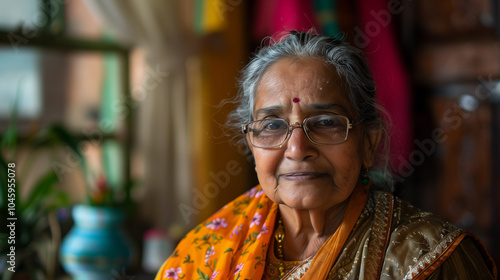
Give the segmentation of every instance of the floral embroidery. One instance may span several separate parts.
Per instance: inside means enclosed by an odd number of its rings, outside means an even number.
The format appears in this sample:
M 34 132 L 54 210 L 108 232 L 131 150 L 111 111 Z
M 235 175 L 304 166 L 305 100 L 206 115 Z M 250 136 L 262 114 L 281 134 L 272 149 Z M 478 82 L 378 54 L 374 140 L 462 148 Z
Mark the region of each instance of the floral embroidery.
M 263 194 L 263 190 L 260 190 L 255 193 L 255 197 L 259 197 Z
M 258 191 L 257 188 L 252 188 L 252 189 L 246 192 L 245 195 L 249 197 L 254 197 Z
M 226 218 L 216 218 L 210 223 L 206 226 L 208 228 L 213 230 L 217 230 L 221 227 L 225 228 L 229 225 L 228 224 L 225 219 Z
M 260 232 L 257 237 L 257 239 L 261 239 L 259 238 L 263 235 L 262 234 L 268 233 L 269 231 L 269 230 L 266 224 L 264 224 Z
M 210 279 L 211 280 L 215 279 L 217 277 L 220 272 L 221 271 L 215 271 L 212 275 Z
M 241 264 L 238 264 L 233 275 L 235 275 L 239 273 L 243 269 L 244 263 L 239 263 Z
M 234 279 L 243 280 L 243 275 L 253 275 L 257 277 L 263 276 L 267 250 L 269 246 L 271 235 L 277 212 L 277 205 L 264 194 L 260 185 L 228 204 L 204 222 L 197 226 L 181 240 L 175 252 L 175 256 L 168 259 L 163 266 L 160 275 L 156 280 L 164 279 L 173 280 L 198 279 L 213 280 L 226 279 L 230 270 L 234 275 Z
M 256 213 L 252 219 L 250 226 L 251 229 L 254 225 L 260 225 L 260 220 L 261 222 L 262 215 L 258 213 Z
M 214 247 L 213 245 L 211 248 L 207 250 L 205 257 L 205 262 L 206 264 L 209 260 L 211 256 L 215 254 Z
M 254 188 L 250 190 L 245 193 L 245 195 L 252 198 L 255 197 L 255 198 L 259 197 L 264 193 L 262 189 L 260 189 Z
M 179 274 L 183 272 L 182 271 L 181 267 L 177 267 L 177 269 L 173 268 L 168 269 L 165 273 L 164 278 L 166 278 L 171 279 L 171 278 L 176 280 L 179 279 Z
M 242 231 L 243 225 L 238 225 L 240 226 L 236 226 L 232 232 L 230 236 L 231 239 L 234 236 L 232 235 L 237 235 Z

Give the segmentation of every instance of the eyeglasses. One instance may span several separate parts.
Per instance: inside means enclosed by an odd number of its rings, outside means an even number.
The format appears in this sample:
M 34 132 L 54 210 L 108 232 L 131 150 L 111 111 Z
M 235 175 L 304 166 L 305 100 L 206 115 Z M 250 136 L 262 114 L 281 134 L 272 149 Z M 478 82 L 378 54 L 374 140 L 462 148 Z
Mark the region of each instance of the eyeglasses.
M 323 145 L 329 145 L 338 144 L 346 141 L 348 137 L 348 132 L 354 125 L 358 124 L 364 120 L 350 121 L 348 117 L 340 115 L 319 115 L 303 119 L 303 124 L 296 123 L 290 125 L 286 120 L 279 118 L 271 118 L 253 121 L 246 124 L 242 125 L 242 132 L 248 135 L 249 142 L 252 146 L 260 148 L 268 148 L 281 147 L 290 136 L 294 128 L 302 128 L 308 139 L 313 143 Z

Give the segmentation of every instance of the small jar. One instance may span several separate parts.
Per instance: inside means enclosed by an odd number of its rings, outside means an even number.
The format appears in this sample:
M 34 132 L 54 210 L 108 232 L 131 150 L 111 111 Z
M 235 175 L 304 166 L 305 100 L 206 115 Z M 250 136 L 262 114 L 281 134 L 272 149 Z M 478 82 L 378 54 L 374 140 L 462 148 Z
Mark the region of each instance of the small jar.
M 145 232 L 143 239 L 144 242 L 143 247 L 143 251 L 142 266 L 144 271 L 148 273 L 156 273 L 160 269 L 162 265 L 173 252 L 173 242 L 168 238 L 166 233 L 162 230 L 157 229 L 153 229 Z

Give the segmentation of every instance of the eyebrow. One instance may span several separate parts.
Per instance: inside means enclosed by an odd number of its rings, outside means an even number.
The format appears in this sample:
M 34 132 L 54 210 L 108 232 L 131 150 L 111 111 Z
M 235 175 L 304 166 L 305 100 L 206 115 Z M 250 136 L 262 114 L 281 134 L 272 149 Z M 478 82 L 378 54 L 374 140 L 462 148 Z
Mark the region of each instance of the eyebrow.
M 326 103 L 328 104 L 320 103 L 313 103 L 315 104 L 311 104 L 307 105 L 307 108 L 319 110 L 329 110 L 334 109 L 339 111 L 344 114 L 345 114 L 349 113 L 347 111 L 342 105 L 334 103 Z M 279 115 L 283 113 L 284 109 L 285 108 L 281 105 L 276 105 L 272 106 L 261 108 L 256 111 L 254 116 L 265 115 Z
M 319 104 L 312 104 L 308 105 L 309 108 L 316 109 L 324 110 L 329 109 L 336 109 L 341 111 L 345 113 L 347 113 L 347 110 L 341 105 L 334 103 L 323 104 L 317 103 Z
M 282 105 L 274 105 L 276 106 L 271 106 L 263 108 L 261 108 L 256 111 L 255 112 L 255 116 L 262 115 L 271 115 L 273 114 L 278 115 L 282 113 L 284 108 Z

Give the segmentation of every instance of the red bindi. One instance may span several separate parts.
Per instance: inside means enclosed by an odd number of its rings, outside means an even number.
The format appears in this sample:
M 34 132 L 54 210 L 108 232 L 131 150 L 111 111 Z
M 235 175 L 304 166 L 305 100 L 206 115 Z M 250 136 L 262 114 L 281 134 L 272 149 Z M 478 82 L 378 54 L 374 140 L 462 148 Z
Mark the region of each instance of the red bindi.
M 298 98 L 293 98 L 293 100 L 291 100 L 295 103 L 297 103 L 301 100 Z

